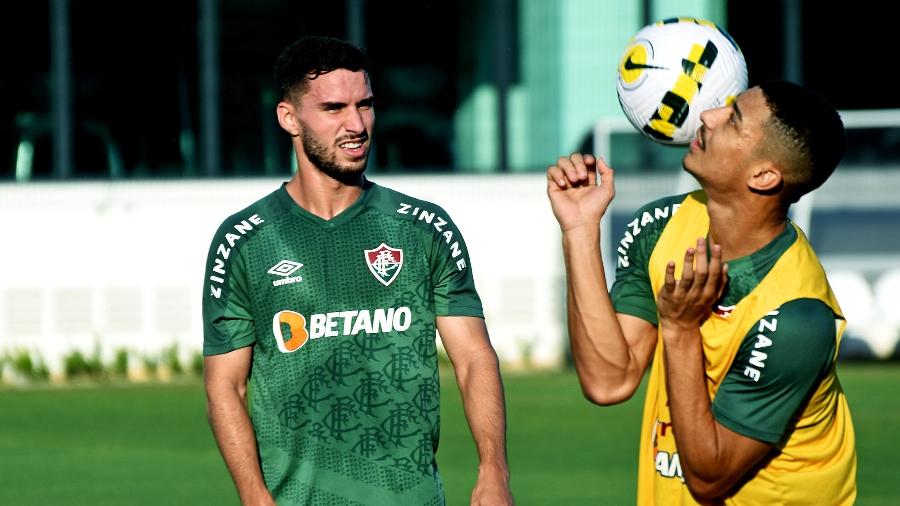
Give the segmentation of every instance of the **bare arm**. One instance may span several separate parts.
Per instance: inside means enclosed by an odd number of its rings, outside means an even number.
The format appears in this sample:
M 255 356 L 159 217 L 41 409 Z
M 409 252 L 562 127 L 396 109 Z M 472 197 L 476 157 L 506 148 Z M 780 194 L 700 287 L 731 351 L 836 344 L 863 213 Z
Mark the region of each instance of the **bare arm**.
M 242 504 L 265 505 L 275 505 L 274 501 L 266 488 L 258 459 L 256 440 L 246 405 L 247 380 L 250 368 L 252 353 L 252 347 L 246 347 L 221 355 L 207 356 L 204 361 L 204 377 L 207 396 L 207 409 L 209 422 L 223 458 L 237 488 Z
M 673 426 L 685 480 L 692 493 L 701 498 L 714 498 L 725 494 L 757 463 L 768 453 L 772 445 L 735 433 L 717 422 L 713 416 L 706 383 L 700 326 L 709 313 L 710 308 L 721 295 L 726 277 L 727 268 L 721 261 L 721 247 L 712 245 L 712 258 L 708 263 L 705 240 L 699 239 L 696 248 L 687 250 L 681 281 L 674 278 L 675 264 L 671 261 L 667 268 L 665 285 L 659 295 L 660 324 L 665 346 L 666 381 Z
M 596 161 L 592 155 L 574 155 L 558 159 L 558 163 L 548 169 L 548 194 L 555 215 L 560 224 L 563 235 L 563 247 L 567 276 L 567 303 L 568 324 L 574 362 L 584 394 L 591 401 L 600 404 L 614 404 L 628 399 L 634 393 L 648 365 L 656 343 L 657 328 L 648 322 L 628 315 L 616 314 L 607 291 L 607 283 L 600 250 L 600 220 L 614 196 L 613 170 L 602 161 Z M 602 183 L 598 185 L 594 166 L 598 169 Z
M 437 317 L 437 327 L 446 350 L 453 365 L 469 426 L 478 451 L 480 461 L 478 477 L 471 499 L 472 505 L 512 505 L 513 501 L 509 486 L 509 473 L 506 451 L 506 425 L 504 397 L 496 354 L 489 341 L 488 334 L 483 319 L 474 317 Z

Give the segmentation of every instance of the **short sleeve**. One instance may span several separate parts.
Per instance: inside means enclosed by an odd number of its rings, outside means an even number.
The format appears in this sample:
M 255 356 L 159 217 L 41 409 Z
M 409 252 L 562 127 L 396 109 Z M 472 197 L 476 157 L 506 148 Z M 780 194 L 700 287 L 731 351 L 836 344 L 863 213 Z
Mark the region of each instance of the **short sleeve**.
M 658 325 L 658 318 L 657 307 L 646 265 L 640 263 L 636 261 L 627 266 L 617 265 L 616 278 L 610 293 L 614 308 L 616 312 L 626 314 L 640 318 L 656 326 Z
M 781 440 L 799 410 L 831 365 L 834 359 L 837 327 L 836 316 L 824 302 L 813 299 L 799 299 L 787 303 L 762 318 L 745 337 L 731 367 L 716 394 L 712 407 L 713 414 L 717 421 L 731 430 L 754 439 L 773 444 Z
M 429 261 L 434 291 L 435 316 L 471 316 L 483 318 L 483 310 L 480 298 L 476 290 L 467 246 L 460 231 L 444 211 L 438 207 L 440 214 L 446 217 L 447 223 L 438 230 L 433 227 L 427 234 Z
M 642 319 L 656 326 L 658 322 L 656 299 L 653 293 L 649 273 L 649 260 L 663 230 L 686 195 L 679 195 L 654 201 L 639 209 L 627 224 L 620 240 L 614 246 L 618 254 L 615 281 L 610 292 L 614 308 L 617 313 L 628 314 Z
M 233 249 L 228 250 L 227 258 L 223 258 L 222 251 L 215 241 L 208 256 L 202 307 L 204 334 L 203 352 L 204 356 L 223 354 L 255 343 L 254 323 L 251 314 L 244 263 L 239 250 Z

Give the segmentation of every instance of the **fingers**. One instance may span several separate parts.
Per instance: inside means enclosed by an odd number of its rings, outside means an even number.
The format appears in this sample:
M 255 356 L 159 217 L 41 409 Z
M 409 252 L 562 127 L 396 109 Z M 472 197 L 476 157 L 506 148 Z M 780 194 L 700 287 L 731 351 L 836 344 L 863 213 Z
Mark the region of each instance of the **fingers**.
M 710 236 L 711 252 L 711 258 L 709 264 L 710 279 L 709 280 L 710 287 L 713 291 L 712 295 L 715 300 L 719 300 L 723 295 L 727 281 L 727 276 L 728 266 L 722 262 L 722 251 L 720 245 L 714 243 Z
M 706 284 L 709 274 L 708 258 L 706 240 L 703 238 L 698 238 L 695 250 L 695 254 L 694 277 L 695 285 L 702 287 Z
M 600 183 L 599 184 L 608 191 L 611 197 L 615 195 L 614 176 L 614 170 L 607 164 L 605 160 L 601 158 L 602 159 L 594 159 L 596 166 Z M 595 158 L 588 154 L 593 159 Z
M 665 287 L 666 291 L 670 292 L 674 291 L 676 287 L 675 272 L 675 262 L 671 261 L 667 264 L 665 276 Z
M 716 293 L 715 300 L 718 301 L 722 299 L 726 290 L 728 283 L 728 264 L 723 264 L 721 270 L 721 281 L 719 284 L 718 292 Z
M 575 187 L 595 184 L 596 180 L 595 168 L 596 162 L 596 158 L 592 155 L 583 155 L 578 153 L 574 153 L 567 157 L 561 157 L 557 160 L 556 164 L 549 167 L 547 173 L 548 181 L 548 185 L 554 185 L 561 190 L 570 187 Z
M 681 280 L 681 284 L 687 288 L 694 282 L 694 259 L 696 252 L 695 248 L 688 248 L 685 253 Z
M 565 189 L 569 187 L 569 181 L 564 171 L 557 165 L 549 166 L 547 173 L 548 183 L 548 189 Z
M 710 284 L 718 285 L 721 275 L 722 270 L 721 251 L 721 247 L 717 244 L 710 243 L 710 257 L 708 262 L 709 280 Z
M 706 239 L 698 238 L 696 246 L 688 249 L 685 253 L 682 276 L 677 284 L 681 291 L 694 297 L 712 301 L 718 300 L 722 293 L 727 276 L 727 266 L 723 264 L 721 247 L 710 240 L 711 246 L 707 248 Z
M 657 302 L 661 321 L 664 317 L 669 324 L 677 324 L 702 325 L 711 312 L 711 307 L 720 300 L 726 288 L 728 267 L 722 260 L 723 255 L 721 247 L 710 239 L 709 250 L 705 238 L 699 238 L 694 246 L 685 251 L 680 279 L 676 279 L 676 261 L 671 261 L 666 265 L 664 285 L 659 292 Z

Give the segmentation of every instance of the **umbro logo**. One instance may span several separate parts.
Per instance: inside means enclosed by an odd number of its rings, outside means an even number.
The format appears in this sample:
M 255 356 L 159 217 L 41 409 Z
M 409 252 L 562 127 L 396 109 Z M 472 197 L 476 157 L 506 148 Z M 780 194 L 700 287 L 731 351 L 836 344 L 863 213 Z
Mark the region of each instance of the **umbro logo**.
M 284 279 L 279 279 L 272 282 L 273 286 L 278 286 L 295 283 L 302 281 L 302 276 L 289 277 L 304 265 L 301 263 L 288 260 L 282 260 L 267 271 L 270 274 L 282 277 Z

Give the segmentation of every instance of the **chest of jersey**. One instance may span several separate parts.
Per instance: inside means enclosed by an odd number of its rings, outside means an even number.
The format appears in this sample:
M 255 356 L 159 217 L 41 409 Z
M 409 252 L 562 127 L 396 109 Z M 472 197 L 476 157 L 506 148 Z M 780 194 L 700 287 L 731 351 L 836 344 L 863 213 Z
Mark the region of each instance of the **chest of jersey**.
M 377 213 L 363 213 L 351 221 L 338 224 L 315 222 L 301 216 L 289 216 L 267 227 L 243 254 L 259 343 L 264 349 L 273 343 L 284 353 L 312 341 L 327 338 L 367 339 L 371 336 L 408 331 L 427 322 L 430 328 L 433 322 L 432 282 L 425 249 L 414 228 L 396 220 L 387 220 Z

